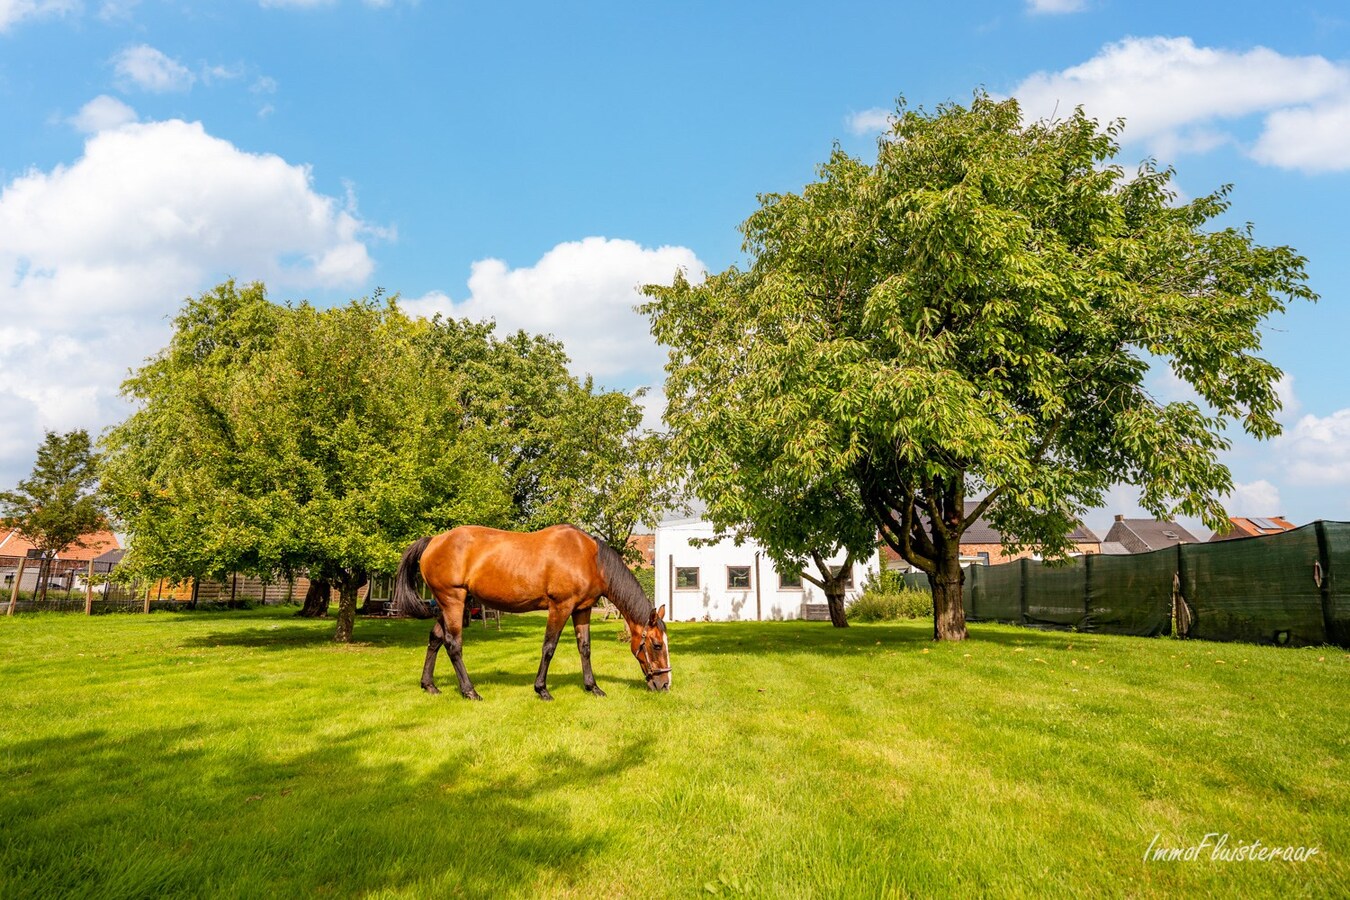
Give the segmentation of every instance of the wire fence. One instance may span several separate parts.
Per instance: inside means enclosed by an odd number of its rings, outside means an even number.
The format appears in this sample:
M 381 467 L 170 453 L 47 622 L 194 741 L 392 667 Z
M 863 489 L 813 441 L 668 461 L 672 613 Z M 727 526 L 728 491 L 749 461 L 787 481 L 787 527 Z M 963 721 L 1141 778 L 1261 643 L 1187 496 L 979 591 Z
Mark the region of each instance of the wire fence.
M 216 609 L 295 604 L 302 604 L 312 582 L 305 576 L 264 578 L 236 573 L 219 579 L 120 579 L 115 572 L 116 563 L 53 559 L 43 560 L 0 555 L 0 614 L 42 611 L 99 613 L 120 612 L 149 612 L 155 610 Z M 357 592 L 362 613 L 379 615 L 388 613 L 393 576 L 377 576 Z M 335 587 L 331 602 L 338 600 Z
M 1285 533 L 1203 544 L 1185 544 L 1149 553 L 1124 556 L 1087 555 L 1057 566 L 1026 559 L 993 567 L 973 566 L 965 570 L 963 607 L 968 620 L 1006 622 L 1036 628 L 1144 636 L 1175 635 L 1188 638 L 1297 646 L 1332 644 L 1350 647 L 1350 523 L 1321 521 Z M 928 589 L 927 575 L 907 574 L 906 586 Z

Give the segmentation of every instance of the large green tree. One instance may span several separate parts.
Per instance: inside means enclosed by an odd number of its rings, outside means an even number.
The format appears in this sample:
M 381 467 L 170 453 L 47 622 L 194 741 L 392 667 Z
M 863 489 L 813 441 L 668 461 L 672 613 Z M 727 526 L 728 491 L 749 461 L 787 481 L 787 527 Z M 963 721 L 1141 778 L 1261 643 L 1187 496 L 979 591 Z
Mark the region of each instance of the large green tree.
M 233 570 L 261 574 L 304 572 L 339 589 L 336 640 L 350 640 L 358 590 L 373 573 L 393 572 L 403 548 L 415 538 L 463 523 L 507 524 L 511 505 L 503 478 L 488 455 L 482 429 L 464 428 L 457 399 L 459 374 L 438 362 L 427 325 L 373 299 L 330 309 L 270 304 L 260 284 L 240 288 L 230 281 L 188 303 L 176 320 L 171 344 L 125 383 L 124 391 L 140 408 L 106 436 L 105 483 L 112 501 L 133 536 L 126 564 L 135 571 L 166 577 L 219 577 Z
M 14 528 L 43 553 L 44 561 L 74 546 L 84 546 L 81 537 L 107 526 L 106 519 L 98 491 L 97 460 L 87 430 L 80 429 L 65 433 L 46 432 L 31 473 L 11 491 L 0 492 L 0 520 L 6 528 Z M 41 595 L 46 596 L 46 579 L 40 572 Z
M 960 536 L 984 514 L 1015 549 L 1036 544 L 1050 557 L 1068 551 L 1067 532 L 1117 481 L 1139 486 L 1141 505 L 1157 516 L 1193 515 L 1219 526 L 1232 477 L 1219 458 L 1235 425 L 1258 439 L 1278 434 L 1277 368 L 1260 356 L 1262 322 L 1295 298 L 1316 298 L 1305 284 L 1304 259 L 1290 248 L 1257 245 L 1251 227 L 1220 227 L 1229 188 L 1179 203 L 1170 171 L 1147 162 L 1130 176 L 1115 161 L 1120 122 L 1102 128 L 1079 109 L 1064 120 L 1023 123 L 1018 104 L 977 94 L 969 107 L 950 103 L 930 112 L 901 106 L 871 165 L 837 150 L 801 194 L 769 194 L 742 227 L 750 265 L 692 284 L 682 279 L 669 289 L 649 288 L 654 332 L 670 349 L 671 427 L 710 454 L 733 409 L 748 432 L 730 445 L 755 451 L 717 468 L 753 467 L 789 490 L 829 492 L 856 503 L 885 542 L 930 578 L 938 639 L 964 639 Z M 1161 402 L 1145 382 L 1152 366 L 1169 367 L 1202 401 Z
M 270 303 L 262 286 L 226 283 L 185 304 L 169 345 L 123 385 L 139 409 L 106 436 L 105 484 L 132 537 L 127 569 L 155 577 L 219 577 L 235 571 L 262 575 L 307 573 L 316 589 L 306 597 L 305 612 L 324 614 L 330 584 L 339 591 L 337 640 L 350 640 L 358 589 L 374 574 L 393 573 L 403 548 L 413 539 L 468 523 L 531 529 L 565 520 L 625 537 L 666 494 L 644 458 L 651 439 L 635 430 L 641 414 L 634 397 L 598 390 L 568 374 L 566 356 L 557 340 L 519 333 L 498 338 L 491 323 L 410 319 L 392 302 L 365 300 L 330 309 Z
M 491 457 L 503 473 L 511 494 L 513 528 L 536 529 L 560 522 L 576 523 L 627 556 L 632 554 L 628 542 L 638 523 L 652 523 L 663 510 L 679 504 L 679 482 L 668 463 L 663 435 L 642 428 L 641 394 L 598 389 L 590 378 L 578 379 L 568 372 L 568 358 L 561 343 L 554 338 L 518 332 L 498 338 L 492 324 L 440 318 L 433 320 L 430 340 L 440 358 L 464 373 L 459 397 L 463 426 L 483 428 Z

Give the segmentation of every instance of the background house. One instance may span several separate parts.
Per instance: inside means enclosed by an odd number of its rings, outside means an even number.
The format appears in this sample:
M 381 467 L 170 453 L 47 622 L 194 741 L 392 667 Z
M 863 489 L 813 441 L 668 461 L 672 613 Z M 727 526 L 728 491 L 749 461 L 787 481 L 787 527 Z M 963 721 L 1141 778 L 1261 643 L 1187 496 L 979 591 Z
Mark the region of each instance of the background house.
M 809 608 L 826 603 L 823 591 L 801 578 L 799 572 L 779 572 L 761 546 L 749 539 L 738 546 L 729 538 L 704 547 L 693 542 L 714 538 L 715 528 L 700 518 L 682 518 L 663 521 L 655 531 L 655 604 L 667 606 L 666 618 L 671 621 L 708 620 L 759 620 L 807 618 Z M 880 558 L 874 553 L 869 559 L 854 561 L 852 586 L 846 593 L 846 602 L 856 598 L 869 576 L 877 570 Z M 842 553 L 826 561 L 836 565 L 843 563 Z
M 1213 542 L 1249 537 L 1276 534 L 1292 530 L 1296 527 L 1283 518 L 1278 516 L 1271 517 L 1230 517 L 1229 521 L 1231 527 L 1225 531 L 1217 532 L 1208 539 Z
M 962 565 L 995 565 L 1023 558 L 1041 558 L 1038 550 L 1032 547 L 1015 554 L 1007 554 L 1003 547 L 1001 533 L 982 516 L 962 535 L 959 552 Z M 1102 552 L 1102 542 L 1091 530 L 1079 523 L 1070 534 L 1069 539 L 1074 546 L 1071 555 L 1088 555 Z M 886 569 L 907 571 L 913 568 L 887 545 L 882 545 L 882 556 Z M 978 505 L 978 501 L 967 501 L 965 508 L 968 515 Z
M 1122 545 L 1132 554 L 1149 552 L 1184 543 L 1200 543 L 1194 535 L 1175 522 L 1150 519 L 1128 519 L 1118 514 L 1105 538 L 1106 542 L 1116 542 Z
M 45 571 L 49 588 L 67 590 L 83 585 L 89 562 L 110 551 L 120 549 L 120 543 L 114 533 L 106 530 L 83 535 L 80 540 L 85 546 L 71 546 L 59 554 L 44 567 L 36 556 L 36 547 L 16 529 L 4 529 L 0 534 L 0 587 L 7 591 L 12 590 L 21 559 L 25 559 L 21 591 L 32 591 L 37 588 L 40 574 Z

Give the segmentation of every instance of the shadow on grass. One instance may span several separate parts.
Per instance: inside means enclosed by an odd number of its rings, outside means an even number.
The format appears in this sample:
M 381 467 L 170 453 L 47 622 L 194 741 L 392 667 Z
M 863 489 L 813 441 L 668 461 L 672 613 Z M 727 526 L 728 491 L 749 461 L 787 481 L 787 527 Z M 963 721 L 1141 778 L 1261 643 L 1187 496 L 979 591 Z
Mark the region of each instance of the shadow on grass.
M 889 648 L 918 652 L 934 646 L 931 622 L 917 620 L 903 624 L 869 624 L 861 627 L 835 628 L 826 623 L 809 622 L 761 623 L 675 623 L 670 626 L 671 653 L 723 654 L 742 655 L 761 653 L 848 655 L 874 649 L 878 643 Z M 1054 632 L 972 623 L 968 629 L 968 642 L 1034 646 L 1055 644 L 1078 637 L 1089 637 L 1068 632 Z
M 493 769 L 472 751 L 447 740 L 443 759 L 415 769 L 405 762 L 372 763 L 370 754 L 386 735 L 366 729 L 325 736 L 323 747 L 289 756 L 257 747 L 243 753 L 228 729 L 179 727 L 120 732 L 86 731 L 72 736 L 0 744 L 0 773 L 7 786 L 0 803 L 0 894 L 7 896 L 78 896 L 97 887 L 101 896 L 221 895 L 300 896 L 316 894 L 363 895 L 388 891 L 483 896 L 537 892 L 576 883 L 590 859 L 603 849 L 607 835 L 598 825 L 579 825 L 565 815 L 570 795 L 647 762 L 650 741 L 637 740 L 584 758 L 562 749 L 544 752 L 515 771 Z

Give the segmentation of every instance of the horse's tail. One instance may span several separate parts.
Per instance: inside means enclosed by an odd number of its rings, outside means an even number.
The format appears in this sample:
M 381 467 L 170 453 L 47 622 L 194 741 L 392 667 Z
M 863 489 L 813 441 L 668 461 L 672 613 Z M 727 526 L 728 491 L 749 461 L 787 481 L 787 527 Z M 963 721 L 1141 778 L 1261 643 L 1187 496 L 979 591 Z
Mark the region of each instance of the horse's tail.
M 431 540 L 429 536 L 416 541 L 406 549 L 394 580 L 393 593 L 393 601 L 400 614 L 421 619 L 431 618 L 433 614 L 421 597 L 420 590 L 422 579 L 420 573 L 420 560 Z

